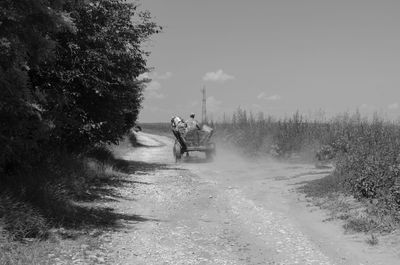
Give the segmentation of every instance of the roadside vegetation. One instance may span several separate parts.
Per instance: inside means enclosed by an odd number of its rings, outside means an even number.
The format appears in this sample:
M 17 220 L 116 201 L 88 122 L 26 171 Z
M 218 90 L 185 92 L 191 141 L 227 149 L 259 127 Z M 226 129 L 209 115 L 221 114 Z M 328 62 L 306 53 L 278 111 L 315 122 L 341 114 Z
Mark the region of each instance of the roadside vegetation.
M 42 239 L 51 238 L 52 228 L 76 229 L 84 227 L 88 228 L 114 224 L 116 218 L 109 209 L 91 209 L 79 206 L 76 202 L 95 199 L 103 193 L 111 192 L 102 186 L 119 174 L 116 170 L 122 162 L 115 160 L 108 146 L 119 142 L 135 124 L 143 97 L 143 89 L 147 81 L 137 77 L 148 71 L 145 60 L 149 54 L 143 47 L 143 43 L 162 29 L 152 21 L 149 12 L 139 11 L 137 2 L 130 4 L 122 0 L 3 0 L 0 4 L 0 220 L 0 264 L 19 264 L 10 251 L 19 252 L 12 246 L 31 238 Z M 26 257 L 30 264 L 34 264 L 32 257 Z
M 358 113 L 341 115 L 326 121 L 315 121 L 307 119 L 298 113 L 289 118 L 278 120 L 271 117 L 265 117 L 261 114 L 257 117 L 239 108 L 232 116 L 230 120 L 215 124 L 218 138 L 222 141 L 233 145 L 246 154 L 253 156 L 268 155 L 281 159 L 289 159 L 295 158 L 315 162 L 320 166 L 327 162 L 334 165 L 334 172 L 324 178 L 306 183 L 299 189 L 309 196 L 318 199 L 318 204 L 333 211 L 339 209 L 339 204 L 343 206 L 341 210 L 334 214 L 335 218 L 344 219 L 348 229 L 362 232 L 385 231 L 391 231 L 397 228 L 400 223 L 400 123 L 382 120 L 377 115 L 371 120 L 364 118 Z M 354 202 L 351 198 L 363 204 L 355 211 L 350 209 Z

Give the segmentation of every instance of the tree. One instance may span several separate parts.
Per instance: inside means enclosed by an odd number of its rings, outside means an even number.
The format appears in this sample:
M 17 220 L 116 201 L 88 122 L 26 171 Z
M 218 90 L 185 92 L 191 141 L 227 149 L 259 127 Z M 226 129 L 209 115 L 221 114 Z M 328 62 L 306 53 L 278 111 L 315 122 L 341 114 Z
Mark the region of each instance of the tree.
M 137 117 L 143 97 L 142 93 L 143 83 L 136 78 L 141 74 L 147 71 L 146 62 L 147 52 L 142 49 L 141 44 L 160 29 L 155 23 L 151 22 L 149 12 L 137 12 L 137 6 L 120 0 L 100 0 L 84 2 L 77 6 L 70 4 L 66 6 L 66 10 L 75 24 L 76 32 L 66 30 L 55 33 L 54 38 L 58 44 L 56 48 L 57 61 L 49 63 L 45 62 L 38 71 L 34 72 L 32 76 L 33 84 L 45 93 L 47 97 L 46 101 L 43 105 L 46 111 L 45 116 L 53 125 L 52 134 L 53 140 L 72 149 L 80 148 L 97 143 L 115 143 L 133 126 Z
M 0 157 L 0 176 L 4 170 L 3 165 L 11 161 L 24 160 L 24 156 L 29 154 L 45 136 L 46 125 L 41 118 L 42 110 L 36 100 L 36 90 L 32 85 L 29 76 L 29 70 L 38 68 L 42 62 L 54 59 L 53 49 L 56 43 L 48 36 L 67 26 L 67 22 L 63 20 L 60 9 L 62 4 L 60 1 L 30 0 L 1 0 L 0 5 L 0 144 L 1 148 Z
M 135 124 L 143 97 L 142 92 L 144 82 L 137 79 L 140 74 L 147 71 L 146 60 L 148 53 L 142 47 L 142 43 L 161 29 L 152 21 L 149 12 L 137 12 L 137 4 L 130 4 L 122 0 L 1 0 L 0 5 L 0 147 L 0 176 L 13 174 L 13 169 L 20 169 L 21 163 L 30 168 L 40 159 L 45 159 L 49 154 L 43 150 L 68 150 L 78 154 L 94 144 L 116 142 Z

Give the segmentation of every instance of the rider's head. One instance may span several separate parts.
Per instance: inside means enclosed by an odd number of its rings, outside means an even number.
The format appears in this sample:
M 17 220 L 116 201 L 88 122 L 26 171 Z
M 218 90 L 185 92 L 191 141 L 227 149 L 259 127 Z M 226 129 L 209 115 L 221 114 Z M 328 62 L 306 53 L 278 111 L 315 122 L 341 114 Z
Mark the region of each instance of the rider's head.
M 194 118 L 195 116 L 194 112 L 193 114 L 192 112 L 190 115 L 191 118 Z

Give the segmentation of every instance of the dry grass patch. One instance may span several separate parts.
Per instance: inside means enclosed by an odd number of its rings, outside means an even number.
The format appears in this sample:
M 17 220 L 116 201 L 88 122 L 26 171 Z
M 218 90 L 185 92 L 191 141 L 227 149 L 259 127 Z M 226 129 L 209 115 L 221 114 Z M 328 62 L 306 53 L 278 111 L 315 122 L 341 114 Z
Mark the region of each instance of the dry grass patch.
M 378 236 L 383 235 L 398 229 L 398 224 L 392 216 L 387 214 L 381 209 L 368 200 L 362 200 L 354 198 L 354 196 L 341 190 L 338 186 L 340 182 L 334 175 L 329 175 L 323 178 L 311 181 L 303 182 L 301 187 L 297 188 L 300 192 L 305 193 L 308 202 L 312 204 L 328 211 L 329 217 L 324 221 L 339 220 L 343 221 L 343 226 L 346 232 L 351 233 L 363 233 L 371 235 L 366 240 L 368 244 L 375 245 L 379 243 Z
M 0 265 L 37 265 L 54 264 L 49 259 L 49 253 L 54 250 L 55 243 L 37 240 L 21 242 L 19 241 L 12 241 L 9 239 L 2 233 L 0 236 Z

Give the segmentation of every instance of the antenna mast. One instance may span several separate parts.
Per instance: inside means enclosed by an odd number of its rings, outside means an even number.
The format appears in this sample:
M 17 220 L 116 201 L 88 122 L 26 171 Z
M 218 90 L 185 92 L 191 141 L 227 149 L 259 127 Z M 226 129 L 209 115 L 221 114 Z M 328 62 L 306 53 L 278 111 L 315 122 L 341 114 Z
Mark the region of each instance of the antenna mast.
M 202 91 L 203 98 L 202 101 L 202 123 L 207 123 L 207 119 L 206 102 L 206 89 L 204 85 L 201 91 Z

